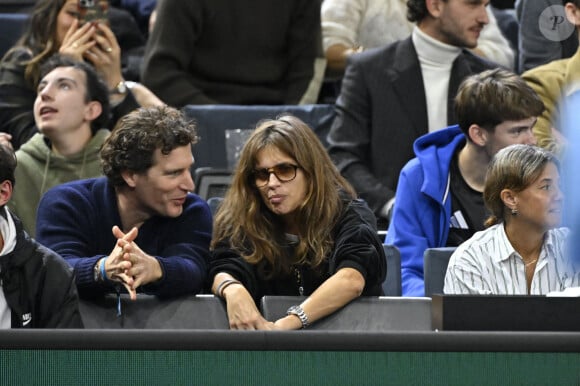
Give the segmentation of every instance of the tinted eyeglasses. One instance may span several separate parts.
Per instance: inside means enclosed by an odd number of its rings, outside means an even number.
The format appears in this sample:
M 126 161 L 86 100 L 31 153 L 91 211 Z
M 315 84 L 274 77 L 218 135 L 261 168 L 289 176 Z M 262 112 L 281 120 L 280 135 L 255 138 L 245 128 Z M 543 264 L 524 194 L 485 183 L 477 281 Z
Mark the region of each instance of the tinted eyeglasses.
M 293 180 L 296 176 L 296 172 L 299 166 L 292 164 L 286 163 L 282 163 L 274 166 L 270 168 L 256 169 L 252 172 L 254 177 L 256 186 L 261 187 L 266 186 L 270 179 L 270 175 L 274 174 L 279 181 L 284 182 L 288 182 Z

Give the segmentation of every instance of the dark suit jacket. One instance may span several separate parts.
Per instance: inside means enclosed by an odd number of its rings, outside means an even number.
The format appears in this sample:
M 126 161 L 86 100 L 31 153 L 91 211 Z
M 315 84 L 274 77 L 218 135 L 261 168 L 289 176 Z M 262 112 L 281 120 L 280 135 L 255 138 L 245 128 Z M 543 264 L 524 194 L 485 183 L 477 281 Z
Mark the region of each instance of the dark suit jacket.
M 413 146 L 414 140 L 428 131 L 428 123 L 425 93 L 420 65 L 414 45 L 410 37 L 387 46 L 374 49 L 353 56 L 349 61 L 336 104 L 337 115 L 328 135 L 329 153 L 342 174 L 355 188 L 361 197 L 366 200 L 376 215 L 387 201 L 394 196 L 400 171 L 407 161 L 414 157 Z M 448 98 L 448 124 L 457 124 L 454 112 L 453 101 L 460 83 L 465 77 L 498 66 L 465 51 L 454 61 L 451 73 Z

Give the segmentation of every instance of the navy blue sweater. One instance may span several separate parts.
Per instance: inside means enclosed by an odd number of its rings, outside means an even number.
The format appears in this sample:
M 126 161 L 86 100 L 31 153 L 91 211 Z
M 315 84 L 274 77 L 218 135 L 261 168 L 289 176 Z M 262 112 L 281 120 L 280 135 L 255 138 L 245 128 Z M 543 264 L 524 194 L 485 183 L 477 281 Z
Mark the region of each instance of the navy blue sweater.
M 54 187 L 45 194 L 40 202 L 37 217 L 37 241 L 63 256 L 74 269 L 79 294 L 84 297 L 90 297 L 114 291 L 115 287 L 110 283 L 94 282 L 94 266 L 100 258 L 108 256 L 113 249 L 117 240 L 112 233 L 112 227 L 116 225 L 121 226 L 115 191 L 105 177 L 75 181 Z M 141 226 L 135 242 L 144 252 L 157 258 L 163 271 L 162 280 L 138 288 L 139 292 L 165 297 L 193 294 L 200 292 L 207 275 L 212 224 L 211 214 L 206 202 L 195 195 L 189 194 L 185 203 L 183 213 L 177 218 L 154 216 L 145 221 Z

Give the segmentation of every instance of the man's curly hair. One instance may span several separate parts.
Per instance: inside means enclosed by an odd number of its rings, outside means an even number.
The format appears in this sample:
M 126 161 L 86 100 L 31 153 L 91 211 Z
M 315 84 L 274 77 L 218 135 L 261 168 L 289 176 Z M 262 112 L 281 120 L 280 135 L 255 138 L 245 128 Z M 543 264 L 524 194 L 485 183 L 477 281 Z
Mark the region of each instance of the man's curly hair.
M 120 119 L 110 135 L 104 143 L 100 153 L 102 170 L 114 187 L 119 187 L 126 184 L 121 173 L 127 171 L 138 173 L 145 173 L 153 164 L 155 150 L 160 149 L 162 154 L 166 155 L 176 148 L 197 143 L 198 139 L 194 123 L 186 119 L 182 112 L 174 108 L 166 106 L 161 107 L 141 108 L 134 111 Z

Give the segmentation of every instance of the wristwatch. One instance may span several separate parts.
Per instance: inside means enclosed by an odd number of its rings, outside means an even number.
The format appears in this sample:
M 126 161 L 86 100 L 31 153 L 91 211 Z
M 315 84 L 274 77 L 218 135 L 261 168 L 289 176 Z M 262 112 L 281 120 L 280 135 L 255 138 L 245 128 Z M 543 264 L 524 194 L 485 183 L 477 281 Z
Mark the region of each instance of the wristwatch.
M 287 311 L 287 315 L 295 315 L 300 319 L 302 326 L 303 329 L 308 327 L 309 323 L 308 318 L 303 309 L 300 305 L 295 305 L 290 307 Z
M 128 90 L 128 88 L 126 82 L 123 80 L 121 80 L 111 91 L 110 89 L 110 94 L 114 94 L 123 95 L 127 94 Z
M 94 280 L 95 282 L 99 282 L 102 281 L 99 264 L 100 260 L 97 260 L 93 270 Z

